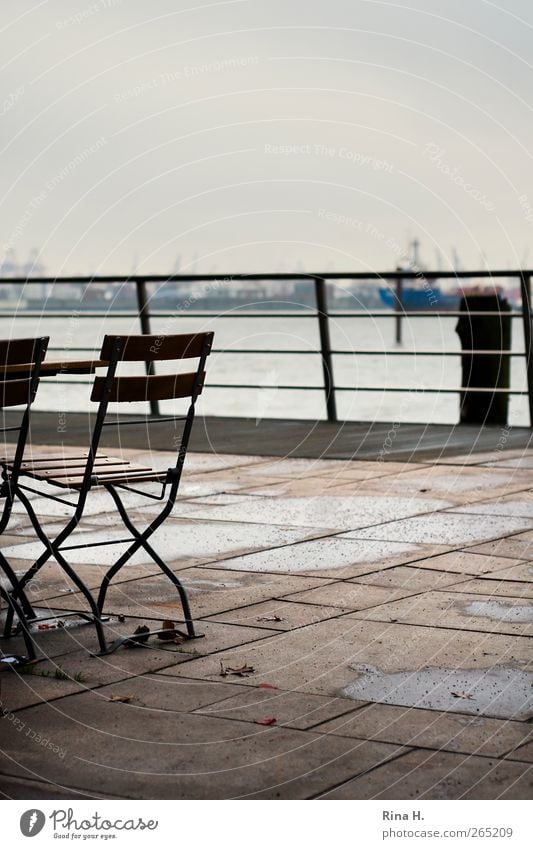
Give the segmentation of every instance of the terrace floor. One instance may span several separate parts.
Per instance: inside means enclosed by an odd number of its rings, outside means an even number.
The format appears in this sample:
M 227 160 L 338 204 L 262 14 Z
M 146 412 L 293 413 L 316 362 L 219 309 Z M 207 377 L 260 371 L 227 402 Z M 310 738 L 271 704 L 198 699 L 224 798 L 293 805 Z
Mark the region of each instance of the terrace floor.
M 164 643 L 153 636 L 145 647 L 123 648 L 104 658 L 90 656 L 97 642 L 91 625 L 35 631 L 43 661 L 22 673 L 6 669 L 0 675 L 0 791 L 7 798 L 136 798 L 505 799 L 530 798 L 533 759 L 531 637 L 533 626 L 533 449 L 496 450 L 423 462 L 268 458 L 250 455 L 193 453 L 188 458 L 179 502 L 153 543 L 186 585 L 202 639 Z M 181 615 L 171 586 L 143 556 L 120 573 L 108 597 L 109 637 L 131 633 L 141 623 L 154 628 Z M 58 619 L 85 606 L 56 565 L 48 564 L 33 583 L 32 600 Z M 107 540 L 123 536 L 105 493 L 96 491 L 76 542 Z M 31 564 L 39 550 L 23 514 L 16 514 L 2 550 L 19 571 Z M 71 552 L 89 586 L 95 587 L 119 550 L 115 545 Z M 155 506 L 132 494 L 129 503 L 140 524 L 149 521 Z M 48 529 L 61 528 L 66 508 L 45 501 Z M 19 637 L 0 643 L 3 652 L 22 651 Z M 167 454 L 149 457 L 164 469 Z

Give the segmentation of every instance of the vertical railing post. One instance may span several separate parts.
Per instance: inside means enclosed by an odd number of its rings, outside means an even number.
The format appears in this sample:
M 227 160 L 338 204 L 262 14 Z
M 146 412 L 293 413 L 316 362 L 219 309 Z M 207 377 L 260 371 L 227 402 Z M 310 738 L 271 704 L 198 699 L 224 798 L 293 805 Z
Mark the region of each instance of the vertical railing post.
M 530 427 L 533 427 L 533 370 L 532 347 L 531 305 L 531 276 L 527 273 L 521 272 L 520 277 L 520 283 L 524 338 L 524 344 L 526 363 L 526 370 L 528 390 L 529 413 L 530 419 Z
M 136 280 L 136 286 L 137 302 L 141 331 L 143 335 L 149 335 L 151 331 L 149 304 L 147 293 L 146 280 L 141 278 Z M 158 400 L 149 401 L 151 414 L 157 417 L 160 413 Z M 155 374 L 154 362 L 145 362 L 146 375 L 151 375 Z
M 329 326 L 329 315 L 328 311 L 326 281 L 322 278 L 314 277 L 315 289 L 315 294 L 320 340 L 324 382 L 324 387 L 328 421 L 337 421 L 335 390 Z
M 404 307 L 403 306 L 403 277 L 399 275 L 396 279 L 396 295 L 395 306 L 396 316 L 395 320 L 396 330 L 396 344 L 402 344 L 402 315 Z

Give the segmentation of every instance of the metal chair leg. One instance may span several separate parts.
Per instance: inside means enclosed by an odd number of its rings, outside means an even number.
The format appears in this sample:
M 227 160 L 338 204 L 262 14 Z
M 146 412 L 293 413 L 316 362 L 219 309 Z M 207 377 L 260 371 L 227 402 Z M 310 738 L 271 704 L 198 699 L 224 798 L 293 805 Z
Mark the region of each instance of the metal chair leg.
M 98 640 L 101 651 L 106 651 L 107 646 L 98 607 L 93 595 L 87 586 L 61 553 L 60 546 L 71 534 L 77 526 L 81 517 L 76 514 L 67 524 L 63 530 L 54 540 L 50 540 L 44 531 L 29 500 L 25 495 L 19 495 L 21 501 L 25 507 L 38 537 L 45 547 L 45 551 L 19 581 L 15 595 L 19 595 L 26 585 L 50 557 L 54 558 L 86 599 L 90 609 Z
M 118 494 L 112 486 L 106 487 L 116 504 L 123 522 L 128 531 L 136 538 L 127 550 L 106 573 L 102 582 L 98 597 L 98 608 L 102 614 L 106 596 L 111 580 L 139 548 L 143 548 L 154 562 L 169 579 L 177 589 L 182 606 L 188 634 L 192 638 L 196 636 L 188 598 L 185 590 L 181 582 L 148 542 L 149 538 L 165 520 L 170 512 L 175 500 L 175 493 L 172 491 L 166 506 L 144 531 L 140 532 L 132 523 Z
M 8 612 L 11 612 L 11 622 L 13 619 L 13 615 L 16 615 L 19 620 L 29 660 L 32 661 L 36 659 L 36 655 L 34 643 L 26 620 L 21 606 L 18 604 L 17 600 L 12 597 L 9 592 L 0 585 L 0 595 L 6 602 L 8 606 Z

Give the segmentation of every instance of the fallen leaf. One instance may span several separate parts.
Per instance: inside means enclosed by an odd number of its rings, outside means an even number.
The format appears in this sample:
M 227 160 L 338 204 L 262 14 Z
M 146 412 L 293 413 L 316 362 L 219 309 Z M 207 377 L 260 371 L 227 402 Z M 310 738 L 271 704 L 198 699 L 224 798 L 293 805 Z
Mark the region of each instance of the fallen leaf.
M 241 668 L 224 667 L 222 661 L 220 661 L 220 674 L 222 677 L 226 677 L 229 675 L 234 675 L 240 677 L 246 677 L 254 673 L 254 667 L 244 664 Z
M 474 700 L 474 696 L 472 694 L 468 694 L 464 692 L 451 692 L 451 695 L 455 698 Z
M 127 640 L 124 644 L 125 647 L 132 648 L 138 647 L 146 643 L 149 637 L 150 633 L 150 629 L 146 626 L 138 626 L 134 632 L 133 636 Z
M 171 641 L 175 640 L 176 635 L 175 624 L 172 620 L 164 620 L 162 624 L 161 631 L 157 634 L 157 638 L 161 641 Z
M 271 621 L 280 622 L 285 620 L 281 617 L 277 615 L 274 615 L 270 616 L 261 616 L 257 617 L 257 621 Z
M 278 720 L 274 717 L 269 717 L 271 718 L 266 718 L 255 720 L 255 724 L 257 724 L 267 726 L 271 726 L 276 724 Z
M 109 701 L 114 702 L 121 702 L 126 703 L 130 702 L 133 697 L 134 696 L 128 696 L 114 695 L 109 698 Z
M 125 622 L 126 618 L 125 615 L 121 614 L 119 614 L 118 617 L 117 616 L 119 622 Z
M 262 683 L 258 685 L 260 687 L 259 688 L 276 690 L 279 688 L 274 685 L 272 685 L 268 683 Z

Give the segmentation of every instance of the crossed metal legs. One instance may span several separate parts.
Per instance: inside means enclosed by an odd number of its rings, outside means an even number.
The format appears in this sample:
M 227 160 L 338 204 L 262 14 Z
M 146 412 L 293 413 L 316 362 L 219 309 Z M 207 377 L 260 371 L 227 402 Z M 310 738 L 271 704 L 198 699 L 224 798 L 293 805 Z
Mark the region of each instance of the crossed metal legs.
M 172 583 L 177 590 L 183 610 L 188 638 L 197 637 L 195 630 L 185 589 L 180 581 L 149 543 L 149 539 L 171 512 L 176 496 L 175 487 L 171 486 L 171 491 L 167 503 L 161 512 L 143 532 L 139 531 L 133 524 L 127 513 L 123 503 L 113 486 L 107 485 L 106 489 L 112 496 L 124 524 L 133 537 L 133 541 L 127 549 L 107 571 L 101 583 L 97 600 L 75 570 L 68 562 L 61 551 L 61 547 L 80 522 L 83 512 L 84 503 L 81 499 L 74 515 L 59 535 L 52 540 L 48 538 L 27 496 L 19 491 L 17 494 L 26 510 L 38 537 L 46 548 L 33 565 L 21 578 L 17 579 L 10 567 L 10 579 L 13 583 L 12 596 L 17 604 L 19 597 L 27 619 L 35 618 L 35 614 L 25 596 L 24 589 L 46 562 L 53 557 L 87 600 L 91 612 L 89 618 L 95 626 L 101 654 L 110 653 L 104 634 L 102 616 L 106 595 L 112 579 L 139 549 L 143 548 L 154 562 Z M 10 636 L 14 612 L 20 617 L 18 610 L 12 605 L 8 607 L 4 635 Z M 80 548 L 94 546 L 88 545 Z

